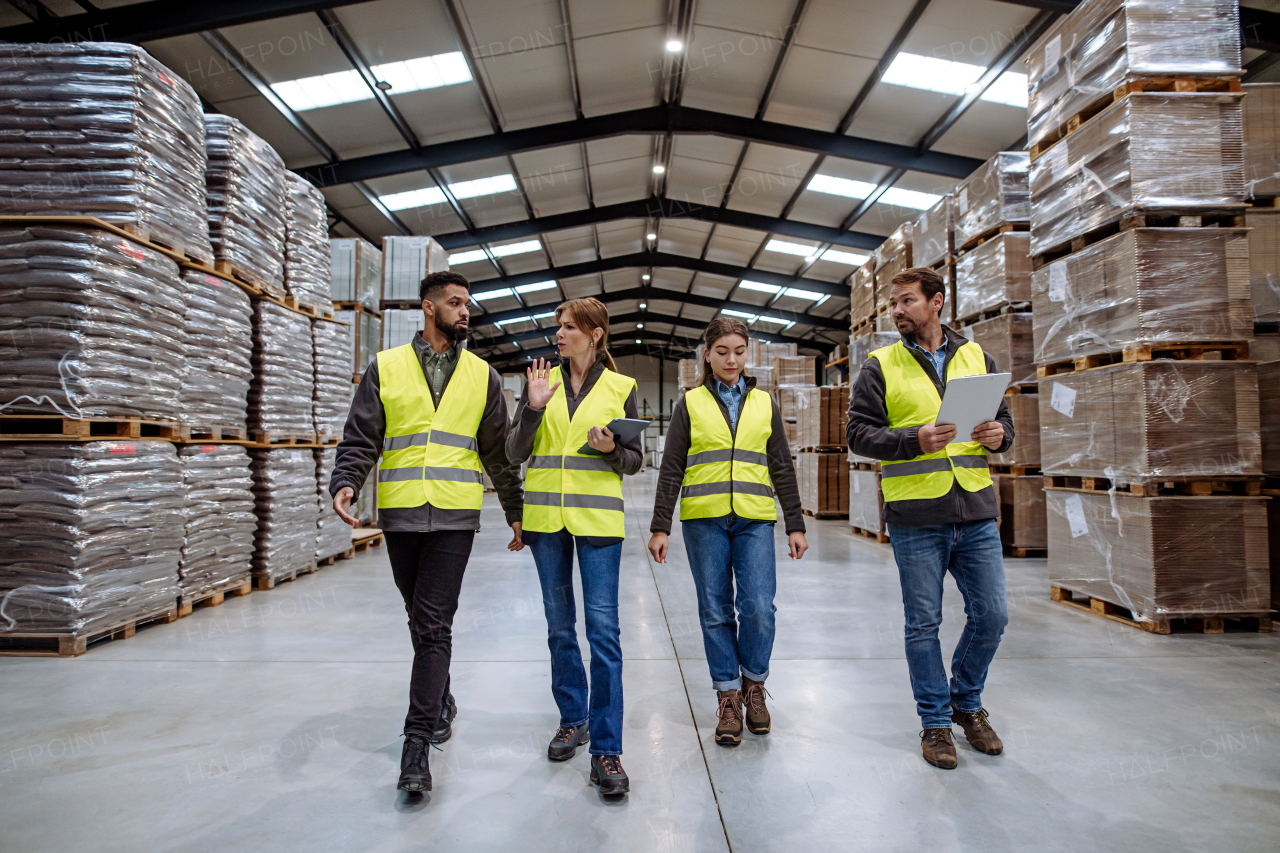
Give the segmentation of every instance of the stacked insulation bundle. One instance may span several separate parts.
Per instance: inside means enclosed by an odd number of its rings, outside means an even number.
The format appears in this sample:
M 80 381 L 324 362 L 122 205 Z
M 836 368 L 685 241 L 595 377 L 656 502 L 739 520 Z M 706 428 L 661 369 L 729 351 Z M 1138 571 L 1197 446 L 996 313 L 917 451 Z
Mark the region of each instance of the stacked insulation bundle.
M 315 566 L 319 506 L 316 461 L 310 448 L 278 449 L 250 449 L 253 492 L 257 522 L 252 567 L 253 576 L 264 580 L 259 586 L 271 587 L 278 581 L 312 570 Z
M 315 481 L 319 512 L 317 520 L 317 530 L 315 556 L 317 560 L 349 552 L 352 546 L 351 529 L 332 508 L 328 491 L 328 487 L 336 462 L 336 448 L 313 449 L 315 466 Z
M 330 309 L 331 250 L 329 245 L 325 201 L 321 192 L 304 179 L 289 170 L 284 175 L 286 191 L 285 242 L 285 259 L 284 282 L 288 292 L 298 303 L 326 310 Z
M 335 320 L 351 325 L 344 327 L 347 344 L 352 357 L 349 367 L 351 377 L 358 382 L 364 371 L 376 356 L 381 344 L 381 321 L 379 317 L 363 310 L 339 310 L 334 312 Z
M 7 633 L 50 633 L 80 637 L 98 634 L 122 624 L 177 610 L 179 556 L 183 539 L 183 475 L 173 445 L 159 440 L 15 443 L 0 444 L 0 466 L 6 474 L 0 487 L 0 548 L 6 556 L 0 567 L 0 639 Z
M 364 240 L 357 238 L 336 238 L 329 240 L 331 265 L 330 299 L 335 302 L 358 303 L 370 311 L 378 311 L 380 304 L 380 291 L 382 275 L 382 252 Z
M 177 420 L 184 369 L 184 287 L 177 264 L 162 254 L 99 229 L 52 225 L 35 225 L 27 227 L 0 227 L 0 352 L 7 368 L 0 371 L 0 412 L 71 417 L 124 417 Z
M 133 227 L 140 235 L 206 264 L 213 258 L 205 216 L 205 137 L 200 101 L 193 88 L 137 46 L 103 42 L 9 45 L 0 80 L 0 213 L 8 215 L 91 216 Z
M 384 238 L 382 250 L 382 301 L 419 303 L 420 282 L 427 274 L 448 271 L 448 253 L 434 238 L 426 236 L 390 236 Z
M 382 310 L 381 335 L 381 350 L 389 349 L 410 343 L 415 336 L 423 329 L 424 315 L 421 309 L 386 309 Z
M 253 325 L 253 376 L 248 397 L 248 421 L 251 434 L 299 438 L 314 437 L 313 402 L 315 383 L 310 317 L 262 299 L 254 304 Z
M 185 486 L 184 533 L 179 570 L 179 582 L 183 598 L 190 601 L 249 579 L 256 524 L 249 459 L 246 449 L 236 444 L 182 445 L 178 451 Z
M 233 272 L 272 296 L 283 298 L 285 294 L 285 240 L 286 192 L 284 163 L 273 148 L 236 119 L 223 115 L 205 115 L 205 142 L 208 159 L 206 177 L 209 233 L 216 258 L 230 266 Z
M 331 321 L 317 319 L 311 322 L 314 365 L 314 387 L 313 398 L 314 426 L 320 441 L 336 440 L 342 436 L 354 390 L 350 369 L 352 358 L 350 332 L 351 328 Z
M 218 426 L 243 428 L 246 423 L 247 395 L 253 374 L 251 360 L 253 343 L 252 326 L 253 309 L 249 297 L 241 288 L 222 279 L 193 270 L 184 270 L 181 276 L 185 286 L 186 306 L 183 340 L 184 346 L 185 377 L 179 395 L 179 417 L 184 424 L 207 427 Z

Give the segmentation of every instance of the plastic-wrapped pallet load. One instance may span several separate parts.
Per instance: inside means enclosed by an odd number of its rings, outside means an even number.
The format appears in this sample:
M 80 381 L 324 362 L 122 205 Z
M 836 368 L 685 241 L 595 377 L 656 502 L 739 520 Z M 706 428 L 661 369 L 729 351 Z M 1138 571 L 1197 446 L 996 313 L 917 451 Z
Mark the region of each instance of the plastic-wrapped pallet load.
M 1259 410 L 1259 419 L 1261 430 L 1261 466 L 1263 473 L 1271 475 L 1280 475 L 1280 361 L 1259 364 L 1258 368 Z
M 749 372 L 756 380 L 756 387 L 766 393 L 772 395 L 775 389 L 774 374 L 774 369 L 770 366 L 760 366 L 758 365 L 750 368 Z
M 895 332 L 874 332 L 851 337 L 850 350 L 850 361 L 851 371 L 860 370 L 872 352 L 901 340 L 901 335 Z M 850 382 L 851 386 L 853 382 L 852 376 Z
M 317 521 L 320 507 L 317 486 L 316 461 L 310 448 L 287 448 L 277 450 L 251 449 L 250 453 L 257 524 L 252 569 L 253 577 L 263 579 L 258 585 L 270 587 L 280 580 L 311 571 L 314 567 L 317 542 Z
M 340 310 L 335 312 L 335 320 L 351 324 L 345 327 L 348 345 L 352 354 L 351 369 L 353 376 L 361 376 L 381 348 L 381 321 L 379 317 L 365 311 L 348 311 Z
M 1058 260 L 1032 273 L 1033 319 L 1036 361 L 1041 364 L 1086 355 L 1120 351 L 1126 346 L 1148 343 L 1247 340 L 1252 337 L 1247 232 L 1240 228 L 1143 228 L 1126 231 Z
M 1095 228 L 1140 210 L 1158 214 L 1165 207 L 1180 215 L 1194 210 L 1239 206 L 1244 200 L 1241 110 L 1242 94 L 1153 94 L 1135 93 L 1112 105 L 1034 161 L 1029 175 L 1032 201 L 1030 253 L 1037 256 Z
M 0 187 L 0 214 L 93 216 L 134 228 L 140 235 L 207 264 L 213 258 L 205 216 L 205 135 L 200 101 L 192 87 L 137 46 L 104 42 L 82 42 L 74 44 L 26 44 L 9 46 L 0 78 Z
M 351 529 L 332 508 L 328 492 L 328 487 L 336 462 L 336 448 L 314 449 L 317 494 L 319 506 L 315 558 L 319 560 L 348 552 L 352 547 Z
M 830 515 L 847 514 L 849 510 L 849 467 L 845 453 L 823 453 L 801 452 L 796 454 L 797 482 L 803 509 L 815 515 Z
M 324 195 L 305 179 L 290 171 L 284 171 L 286 196 L 284 284 L 289 295 L 295 298 L 299 304 L 331 310 L 330 284 L 331 276 L 331 260 Z
M 1139 621 L 1267 612 L 1270 601 L 1266 498 L 1226 496 L 1200 497 L 1138 497 L 1123 493 L 1086 493 L 1049 487 L 1046 492 L 1050 584 L 1128 608 Z
M 1006 304 L 1030 303 L 1030 280 L 1032 269 L 1030 256 L 1030 235 L 1025 232 L 1010 232 L 998 235 L 960 256 L 955 265 L 956 290 L 955 303 L 955 315 L 958 320 L 966 320 Z
M 178 450 L 185 489 L 183 515 L 185 523 L 179 569 L 179 583 L 183 598 L 189 601 L 249 579 L 256 524 L 249 455 L 242 446 L 235 444 L 182 445 Z
M 880 485 L 880 475 L 878 471 L 856 468 L 849 470 L 849 501 L 848 506 L 850 526 L 859 530 L 878 535 L 886 535 L 886 530 L 882 520 L 882 509 L 883 503 Z
M 6 369 L 0 371 L 0 412 L 71 417 L 124 417 L 177 420 L 183 372 L 184 287 L 177 264 L 165 255 L 102 230 L 58 225 L 35 225 L 27 227 L 0 227 L 0 340 Z
M 907 222 L 901 225 L 877 247 L 873 254 L 875 282 L 875 304 L 878 311 L 887 308 L 892 279 L 906 269 L 915 266 L 913 259 L 913 236 L 912 223 Z
M 1131 80 L 1171 75 L 1218 76 L 1228 80 L 1241 74 L 1239 4 L 1234 0 L 1088 0 L 1056 24 L 1028 57 L 1028 141 L 1033 144 L 1052 137 L 1073 117 Z
M 774 387 L 780 387 L 784 385 L 814 385 L 816 367 L 814 356 L 774 356 L 772 362 Z
M 913 225 L 913 258 L 915 266 L 930 266 L 948 259 L 954 254 L 953 235 L 953 196 L 947 193 L 931 208 L 921 213 Z
M 854 272 L 851 282 L 851 322 L 855 325 L 874 315 L 876 309 L 875 264 L 873 259 L 866 262 Z
M 284 164 L 275 150 L 236 119 L 223 115 L 205 115 L 205 141 L 208 157 L 207 184 L 208 226 L 216 259 L 230 265 L 233 271 L 272 296 L 284 298 L 286 189 Z
M 964 329 L 965 336 L 975 342 L 994 359 L 998 371 L 1011 373 L 1010 385 L 1034 385 L 1038 379 L 1034 357 L 1033 314 L 1026 312 L 1010 312 L 972 324 Z
M 423 329 L 424 315 L 421 309 L 383 309 L 382 314 L 382 333 L 381 350 L 389 349 L 409 343 Z
M 1047 545 L 1047 523 L 1043 477 L 1034 475 L 998 475 L 993 478 L 1000 504 L 1000 514 L 999 525 L 1002 544 L 1015 549 L 1044 549 Z
M 130 622 L 177 610 L 179 554 L 183 538 L 183 475 L 173 445 L 159 440 L 120 441 L 0 443 L 0 466 L 6 473 L 0 495 L 0 546 L 6 558 L 0 566 L 0 644 L 6 634 L 29 632 L 62 634 L 82 638 Z
M 250 432 L 261 440 L 263 435 L 299 438 L 314 437 L 313 402 L 315 381 L 310 317 L 265 300 L 259 300 L 255 305 L 253 320 L 253 359 L 254 373 L 248 397 L 248 420 Z
M 428 273 L 448 271 L 448 253 L 432 237 L 418 236 L 390 236 L 384 238 L 382 254 L 382 301 L 403 302 L 419 302 L 420 282 Z
M 186 298 L 186 311 L 183 337 L 185 372 L 179 396 L 179 417 L 183 424 L 205 427 L 245 427 L 247 396 L 253 374 L 251 361 L 253 308 L 249 296 L 239 287 L 218 277 L 192 270 L 183 270 L 182 275 Z
M 351 380 L 350 368 L 352 361 L 349 327 L 327 320 L 311 320 L 314 361 L 314 391 L 313 402 L 315 430 L 321 442 L 341 438 L 355 388 Z
M 1254 476 L 1261 474 L 1257 368 L 1253 362 L 1160 359 L 1151 361 L 1125 363 L 1045 379 L 1040 386 L 1041 465 L 1045 474 L 1103 477 L 1119 482 L 1144 483 L 1167 479 Z
M 1041 463 L 1040 440 L 1039 396 L 1033 393 L 1009 394 L 1005 399 L 1013 422 L 1016 439 L 1010 449 L 1002 453 L 988 453 L 990 463 L 994 465 L 1006 465 L 1022 467 L 1039 467 Z
M 336 238 L 330 240 L 331 276 L 330 299 L 337 302 L 358 302 L 371 311 L 379 310 L 383 253 L 371 244 L 359 238 Z
M 1242 86 L 1242 90 L 1247 96 L 1243 102 L 1246 192 L 1249 197 L 1268 198 L 1280 195 L 1280 83 L 1250 83 Z
M 681 359 L 678 363 L 678 381 L 680 389 L 691 389 L 697 387 L 698 363 L 697 359 Z
M 953 225 L 954 245 L 957 251 L 966 248 L 971 241 L 1003 225 L 1029 223 L 1031 216 L 1028 182 L 1029 154 L 1025 151 L 1012 152 L 999 152 L 958 185 L 953 195 L 954 201 Z
M 1280 323 L 1280 208 L 1260 209 L 1249 208 L 1246 215 L 1246 224 L 1249 229 L 1248 250 L 1250 261 L 1251 297 L 1254 323 Z

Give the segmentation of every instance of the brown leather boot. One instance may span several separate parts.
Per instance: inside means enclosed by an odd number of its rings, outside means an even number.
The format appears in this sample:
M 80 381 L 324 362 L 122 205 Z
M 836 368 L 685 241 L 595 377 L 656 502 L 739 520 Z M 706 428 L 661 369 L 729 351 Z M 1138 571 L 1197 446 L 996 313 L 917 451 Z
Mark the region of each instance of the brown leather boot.
M 963 728 L 966 738 L 975 749 L 989 755 L 998 755 L 1002 753 L 1003 745 L 998 735 L 990 725 L 988 719 L 988 713 L 984 708 L 975 713 L 964 713 L 953 707 L 952 720 Z
M 716 691 L 719 702 L 717 712 L 718 722 L 715 732 L 714 737 L 717 744 L 729 746 L 737 745 L 741 742 L 743 725 L 742 704 L 739 690 Z
M 953 769 L 957 767 L 958 759 L 950 729 L 931 728 L 924 729 L 921 733 L 923 756 L 928 763 L 942 769 Z
M 746 725 L 753 734 L 761 735 L 769 733 L 771 726 L 771 719 L 765 701 L 767 693 L 763 682 L 754 681 L 743 677 L 742 682 L 744 686 L 743 697 L 745 708 Z

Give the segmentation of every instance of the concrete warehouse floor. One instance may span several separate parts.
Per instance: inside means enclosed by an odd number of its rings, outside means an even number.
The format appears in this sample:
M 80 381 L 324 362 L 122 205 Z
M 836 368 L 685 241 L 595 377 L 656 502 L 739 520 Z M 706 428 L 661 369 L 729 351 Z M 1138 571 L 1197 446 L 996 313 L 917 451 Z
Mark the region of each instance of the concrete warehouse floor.
M 453 690 L 461 710 L 452 740 L 432 756 L 436 792 L 414 802 L 395 790 L 411 653 L 404 615 L 382 548 L 293 582 L 95 648 L 79 659 L 0 659 L 0 851 L 352 851 L 447 850 L 593 851 L 1018 850 L 1274 850 L 1280 812 L 1280 634 L 1153 636 L 1050 603 L 1043 560 L 1007 561 L 1012 622 L 989 679 L 985 702 L 1007 746 L 1003 757 L 980 756 L 960 738 L 960 769 L 942 772 L 923 763 L 903 652 L 900 596 L 890 548 L 851 536 L 843 521 L 813 522 L 803 562 L 779 561 L 778 631 L 770 682 L 774 733 L 727 750 L 711 742 L 715 702 L 705 665 L 693 589 L 677 531 L 669 565 L 651 565 L 645 552 L 654 474 L 627 479 L 630 536 L 624 550 L 622 608 L 627 706 L 624 751 L 634 790 L 623 803 L 604 802 L 589 783 L 586 751 L 564 765 L 547 762 L 544 747 L 556 725 L 539 589 L 530 554 L 504 551 L 508 534 L 490 494 L 454 630 Z M 961 600 L 948 580 L 946 654 L 960 631 Z

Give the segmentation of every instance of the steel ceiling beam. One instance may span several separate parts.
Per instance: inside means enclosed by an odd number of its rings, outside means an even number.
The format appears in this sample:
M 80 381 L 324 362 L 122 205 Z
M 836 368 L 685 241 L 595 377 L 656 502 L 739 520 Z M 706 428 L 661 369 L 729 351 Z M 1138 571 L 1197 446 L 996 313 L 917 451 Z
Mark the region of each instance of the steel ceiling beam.
M 627 324 L 642 322 L 647 324 L 661 323 L 695 330 L 698 334 L 685 339 L 699 342 L 707 323 L 673 315 L 642 311 L 636 311 L 610 317 L 610 325 Z M 485 348 L 513 344 L 546 337 L 554 337 L 556 329 L 552 327 L 505 335 L 496 338 L 476 339 L 477 348 Z M 766 330 L 753 330 L 753 336 L 757 336 L 770 342 L 789 343 L 821 349 L 814 341 L 765 331 Z M 624 338 L 633 331 L 645 330 L 621 330 L 610 334 Z M 608 304 L 617 300 L 601 300 Z
M 693 350 L 684 348 L 673 348 L 665 346 L 644 344 L 638 345 L 629 342 L 624 344 L 611 344 L 609 350 L 614 357 L 623 357 L 632 355 L 659 356 L 676 360 L 690 356 Z M 554 345 L 542 348 L 497 354 L 488 363 L 496 369 L 500 369 L 518 366 L 536 358 L 545 358 L 557 356 L 557 351 Z M 655 341 L 659 336 L 651 336 Z

